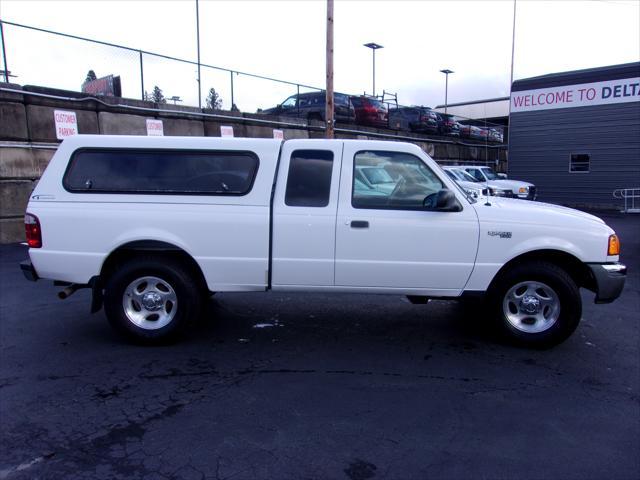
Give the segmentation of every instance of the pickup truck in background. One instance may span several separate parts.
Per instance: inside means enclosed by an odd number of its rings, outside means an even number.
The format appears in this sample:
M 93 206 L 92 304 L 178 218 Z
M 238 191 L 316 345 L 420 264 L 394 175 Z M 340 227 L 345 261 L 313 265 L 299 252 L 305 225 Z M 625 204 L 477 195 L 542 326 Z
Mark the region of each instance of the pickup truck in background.
M 537 189 L 533 184 L 521 181 L 508 179 L 494 172 L 491 167 L 479 165 L 479 166 L 472 165 L 470 166 L 466 165 L 462 167 L 459 167 L 474 177 L 477 181 L 486 183 L 491 182 L 496 186 L 503 189 L 507 189 L 512 191 L 512 196 L 517 198 L 529 200 L 535 200 L 537 196 Z
M 493 197 L 478 200 L 467 194 L 422 150 L 414 144 L 363 140 L 288 140 L 79 135 L 63 140 L 29 199 L 25 223 L 30 259 L 20 265 L 28 280 L 49 279 L 66 288 L 59 295 L 64 298 L 79 288 L 92 288 L 92 312 L 104 307 L 109 322 L 119 331 L 137 341 L 152 343 L 173 340 L 199 315 L 210 293 L 262 291 L 371 293 L 405 295 L 413 301 L 483 295 L 494 322 L 509 339 L 526 346 L 547 347 L 563 341 L 576 329 L 581 317 L 580 286 L 594 291 L 596 303 L 611 302 L 621 294 L 627 269 L 619 262 L 619 241 L 613 230 L 595 216 L 558 206 Z

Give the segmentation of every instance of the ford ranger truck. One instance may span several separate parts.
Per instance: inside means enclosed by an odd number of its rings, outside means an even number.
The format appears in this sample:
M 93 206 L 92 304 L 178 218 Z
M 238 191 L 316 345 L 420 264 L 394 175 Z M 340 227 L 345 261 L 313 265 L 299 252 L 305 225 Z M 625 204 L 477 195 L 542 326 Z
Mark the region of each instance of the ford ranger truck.
M 627 268 L 619 262 L 620 244 L 613 230 L 593 215 L 558 206 L 506 198 L 474 198 L 457 186 L 425 152 L 414 144 L 363 140 L 290 140 L 79 135 L 63 140 L 30 197 L 24 221 L 30 257 L 21 266 L 28 280 L 48 279 L 65 288 L 58 294 L 63 299 L 81 287 L 92 289 L 92 313 L 104 306 L 107 319 L 115 329 L 138 342 L 155 343 L 176 339 L 199 314 L 211 292 L 330 292 L 405 295 L 415 301 L 483 295 L 493 321 L 506 337 L 524 346 L 547 347 L 563 341 L 577 328 L 582 313 L 580 287 L 595 292 L 595 303 L 609 303 L 621 295 Z

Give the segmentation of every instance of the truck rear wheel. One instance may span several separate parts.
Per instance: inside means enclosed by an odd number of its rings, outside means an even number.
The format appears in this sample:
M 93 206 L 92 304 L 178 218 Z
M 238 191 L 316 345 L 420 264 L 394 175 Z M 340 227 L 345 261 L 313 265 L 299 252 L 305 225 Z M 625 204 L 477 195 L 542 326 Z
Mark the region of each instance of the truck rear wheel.
M 581 318 L 582 306 L 578 286 L 567 272 L 556 265 L 546 262 L 528 262 L 516 266 L 501 275 L 492 287 L 489 295 L 490 307 L 499 329 L 504 336 L 511 341 L 523 346 L 535 348 L 548 348 L 564 341 L 575 331 Z
M 132 341 L 149 344 L 167 343 L 177 340 L 188 324 L 200 314 L 202 302 L 201 289 L 192 272 L 177 260 L 172 258 L 140 257 L 128 261 L 107 279 L 104 298 L 106 315 L 111 325 L 119 332 Z

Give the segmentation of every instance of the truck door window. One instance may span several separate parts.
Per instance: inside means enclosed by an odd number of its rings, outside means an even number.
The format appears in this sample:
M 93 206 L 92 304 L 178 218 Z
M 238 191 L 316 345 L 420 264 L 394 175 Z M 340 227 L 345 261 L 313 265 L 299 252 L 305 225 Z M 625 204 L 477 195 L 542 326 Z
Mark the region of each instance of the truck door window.
M 289 168 L 285 196 L 285 204 L 289 206 L 310 207 L 326 207 L 329 203 L 331 180 L 333 164 L 333 152 L 322 150 L 297 150 L 292 153 Z
M 424 209 L 423 202 L 426 197 L 439 191 L 443 188 L 443 184 L 435 174 L 417 157 L 411 154 L 399 152 L 375 151 L 364 151 L 356 153 L 354 161 L 354 181 L 352 195 L 352 207 L 357 208 L 394 209 Z

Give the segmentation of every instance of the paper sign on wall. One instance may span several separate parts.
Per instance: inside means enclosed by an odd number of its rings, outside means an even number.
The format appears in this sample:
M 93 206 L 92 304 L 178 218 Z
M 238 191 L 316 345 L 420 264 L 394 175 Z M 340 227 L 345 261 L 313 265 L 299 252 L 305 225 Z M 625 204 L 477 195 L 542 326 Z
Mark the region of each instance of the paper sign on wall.
M 280 140 L 284 140 L 284 132 L 281 130 L 277 129 L 273 129 L 273 138 L 276 139 Z
M 152 119 L 146 119 L 146 128 L 148 136 L 163 136 L 163 124 L 162 120 Z
M 234 137 L 233 127 L 231 126 L 220 126 L 221 136 L 222 137 Z
M 56 137 L 61 140 L 68 137 L 78 134 L 77 121 L 76 113 L 72 111 L 68 111 L 54 110 L 54 116 L 56 132 Z

